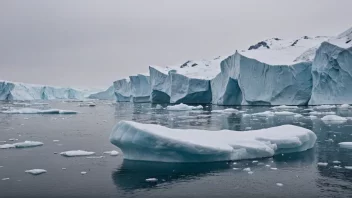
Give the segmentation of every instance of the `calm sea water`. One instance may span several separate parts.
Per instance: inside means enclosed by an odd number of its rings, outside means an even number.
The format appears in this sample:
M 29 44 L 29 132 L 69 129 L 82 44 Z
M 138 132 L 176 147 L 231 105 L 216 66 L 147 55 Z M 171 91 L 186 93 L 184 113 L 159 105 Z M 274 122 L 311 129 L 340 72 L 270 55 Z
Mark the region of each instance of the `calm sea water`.
M 344 168 L 336 169 L 333 165 L 352 166 L 352 150 L 343 149 L 339 148 L 338 143 L 344 141 L 352 141 L 352 120 L 342 124 L 325 124 L 319 119 L 310 119 L 306 106 L 294 111 L 303 115 L 300 119 L 291 116 L 259 117 L 244 117 L 234 114 L 227 114 L 211 113 L 211 109 L 221 109 L 225 107 L 213 106 L 206 106 L 203 111 L 178 112 L 156 109 L 150 104 L 142 104 L 98 102 L 97 107 L 79 107 L 77 103 L 51 102 L 46 108 L 55 108 L 75 110 L 81 112 L 76 115 L 28 115 L 20 114 L 14 115 L 0 114 L 0 140 L 9 143 L 9 139 L 19 139 L 15 142 L 27 140 L 40 141 L 45 144 L 40 147 L 21 149 L 0 149 L 0 197 L 184 197 L 342 197 L 352 197 L 352 171 Z M 122 155 L 114 157 L 107 155 L 98 159 L 89 159 L 85 157 L 77 157 L 67 158 L 55 153 L 78 149 L 96 152 L 97 156 L 103 155 L 103 151 L 119 150 L 107 140 L 112 128 L 119 120 L 132 120 L 137 122 L 158 124 L 174 128 L 188 128 L 214 130 L 225 129 L 244 131 L 244 130 L 265 128 L 285 124 L 292 124 L 310 129 L 315 132 L 318 138 L 314 149 L 300 153 L 280 155 L 272 158 L 258 159 L 259 163 L 255 163 L 251 161 L 238 161 L 236 165 L 231 162 L 182 164 L 124 161 Z M 234 107 L 250 113 L 266 111 L 270 107 Z M 35 168 L 47 169 L 47 173 L 36 176 L 30 175 L 23 171 Z M 342 116 L 352 116 L 352 111 L 335 109 L 319 111 L 333 111 Z M 233 170 L 233 167 L 242 168 L 250 167 L 254 173 L 250 174 L 240 170 Z M 148 183 L 144 180 L 152 177 L 159 178 L 157 183 Z M 329 162 L 327 167 L 317 166 L 317 162 Z M 209 117 L 195 117 L 201 114 L 212 115 Z M 0 108 L 11 104 L 1 103 Z M 277 167 L 276 171 L 265 166 Z M 337 159 L 342 164 L 333 164 Z M 2 182 L 1 178 L 11 178 Z M 81 176 L 82 170 L 88 173 Z M 283 186 L 276 185 L 281 182 Z

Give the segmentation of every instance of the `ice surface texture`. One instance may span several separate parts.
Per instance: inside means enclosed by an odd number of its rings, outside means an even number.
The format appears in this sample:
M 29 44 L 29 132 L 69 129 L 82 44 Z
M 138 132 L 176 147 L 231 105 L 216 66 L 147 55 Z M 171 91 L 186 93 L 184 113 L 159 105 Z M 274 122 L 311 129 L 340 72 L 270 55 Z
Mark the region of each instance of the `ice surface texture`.
M 311 131 L 307 129 L 291 125 L 286 125 L 265 129 L 241 132 L 227 130 L 215 131 L 211 131 L 190 129 L 186 130 L 182 129 L 172 129 L 157 125 L 149 124 L 143 124 L 130 121 L 120 121 L 114 128 L 110 136 L 110 142 L 122 150 L 125 159 L 134 160 L 170 162 L 204 162 L 233 160 L 250 159 L 268 157 L 279 154 L 305 151 L 313 147 L 316 140 L 316 135 Z

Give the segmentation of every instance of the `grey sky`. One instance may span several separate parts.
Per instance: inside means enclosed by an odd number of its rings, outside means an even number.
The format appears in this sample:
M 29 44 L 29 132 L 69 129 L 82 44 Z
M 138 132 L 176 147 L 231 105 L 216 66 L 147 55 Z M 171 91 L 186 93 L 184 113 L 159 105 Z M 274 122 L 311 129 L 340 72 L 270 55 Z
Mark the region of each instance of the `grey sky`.
M 352 26 L 352 0 L 168 0 L 47 0 L 0 0 L 0 79 L 32 83 L 56 85 L 63 86 L 98 87 L 108 86 L 116 79 L 137 73 L 148 72 L 148 65 L 159 65 L 163 66 L 183 62 L 190 59 L 210 58 L 244 48 L 261 40 L 274 37 L 289 38 L 307 35 L 336 35 Z

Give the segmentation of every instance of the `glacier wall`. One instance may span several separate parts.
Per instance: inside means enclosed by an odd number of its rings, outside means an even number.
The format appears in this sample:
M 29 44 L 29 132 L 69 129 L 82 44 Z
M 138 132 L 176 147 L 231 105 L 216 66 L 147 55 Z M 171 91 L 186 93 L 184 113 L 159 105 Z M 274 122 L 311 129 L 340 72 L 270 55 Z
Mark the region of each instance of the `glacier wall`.
M 9 82 L 5 81 L 0 81 L 0 100 L 42 100 L 65 99 L 84 99 L 84 93 L 78 90 L 70 88 L 64 88 L 47 86 L 35 85 L 20 83 Z
M 148 76 L 138 74 L 137 76 L 130 76 L 131 92 L 131 98 L 132 102 L 139 103 L 150 102 L 150 77 Z
M 304 62 L 291 65 L 271 65 L 260 62 L 257 60 L 241 56 L 239 62 L 240 66 L 239 83 L 243 97 L 242 105 L 307 105 L 311 96 L 312 86 L 311 62 Z
M 122 80 L 118 80 L 113 83 L 115 96 L 116 96 L 116 101 L 119 102 L 129 102 L 131 99 L 131 84 L 129 80 L 125 79 L 120 79 Z
M 89 95 L 88 98 L 92 99 L 107 100 L 116 100 L 116 98 L 114 90 L 114 86 L 112 86 L 114 85 L 110 86 L 107 90 L 100 92 Z
M 236 50 L 236 52 L 234 55 L 230 56 L 222 61 L 220 64 L 221 71 L 215 78 L 211 80 L 212 99 L 212 103 L 218 105 L 241 105 L 242 101 L 242 93 L 238 83 L 239 69 L 239 55 Z
M 212 97 L 211 91 L 210 80 L 191 78 L 181 74 L 178 74 L 176 70 L 171 70 L 166 74 L 152 67 L 149 67 L 150 75 L 150 82 L 151 90 L 150 99 L 152 103 L 177 103 L 200 104 L 204 104 L 211 103 Z
M 325 104 L 352 104 L 352 47 L 346 48 L 342 48 L 328 42 L 324 42 L 318 49 L 312 66 L 313 83 L 312 96 L 309 102 L 310 105 Z

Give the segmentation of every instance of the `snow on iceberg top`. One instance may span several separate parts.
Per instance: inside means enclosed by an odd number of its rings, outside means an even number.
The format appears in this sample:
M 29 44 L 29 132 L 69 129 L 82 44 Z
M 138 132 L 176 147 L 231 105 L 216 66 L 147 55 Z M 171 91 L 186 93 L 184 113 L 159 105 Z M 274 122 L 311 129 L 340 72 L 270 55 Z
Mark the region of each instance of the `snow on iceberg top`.
M 158 66 L 150 66 L 167 75 L 170 71 L 174 70 L 179 74 L 186 76 L 190 78 L 204 79 L 208 80 L 213 79 L 219 72 L 220 74 L 220 65 L 221 61 L 225 59 L 227 57 L 220 56 L 210 60 L 205 60 L 205 59 L 198 61 L 193 61 L 189 60 L 182 64 L 164 67 Z
M 346 48 L 345 49 L 352 47 L 352 28 L 349 29 L 335 37 L 328 40 L 328 42 L 342 48 Z
M 284 39 L 274 38 L 262 41 L 256 44 L 251 46 L 246 50 L 239 51 L 240 54 L 249 58 L 255 59 L 259 61 L 267 64 L 276 65 L 290 65 L 295 64 L 300 62 L 313 61 L 317 47 L 323 42 L 330 38 L 325 36 L 321 36 L 311 37 L 305 36 L 297 39 Z

